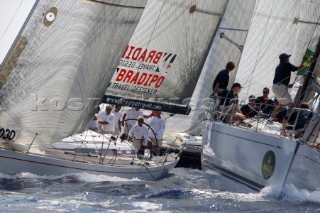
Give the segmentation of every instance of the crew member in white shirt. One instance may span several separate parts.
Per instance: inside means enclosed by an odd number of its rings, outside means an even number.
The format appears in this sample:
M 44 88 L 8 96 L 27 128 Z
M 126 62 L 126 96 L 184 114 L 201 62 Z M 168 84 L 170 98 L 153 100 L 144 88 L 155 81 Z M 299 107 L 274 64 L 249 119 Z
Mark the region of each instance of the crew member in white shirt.
M 148 142 L 148 129 L 144 124 L 143 126 L 144 121 L 145 120 L 141 117 L 138 118 L 138 123 L 133 126 L 130 130 L 128 134 L 129 138 L 129 141 L 131 141 L 136 149 L 139 149 L 141 146 L 142 145 L 146 146 Z
M 97 117 L 100 111 L 100 107 L 98 106 L 94 108 L 94 113 L 95 113 L 92 117 L 88 122 L 86 125 L 85 130 L 91 130 L 97 132 L 99 131 L 98 119 Z
M 101 112 L 98 116 L 98 122 L 101 126 L 100 129 L 100 133 L 103 134 L 109 134 L 114 133 L 114 124 L 115 116 L 111 113 L 113 108 L 111 105 L 108 105 L 106 108 L 105 112 Z
M 124 126 L 124 133 L 127 134 L 133 126 L 134 125 L 137 123 L 137 119 L 144 116 L 142 111 L 140 111 L 140 108 L 135 107 L 137 108 L 132 108 L 127 111 L 123 116 L 122 126 Z
M 114 134 L 118 135 L 120 134 L 122 129 L 121 127 L 121 123 L 120 119 L 122 115 L 122 112 L 120 111 L 121 109 L 121 105 L 115 105 L 115 107 L 112 111 L 112 115 L 113 113 L 115 117 L 114 122 L 115 131 Z
M 165 128 L 165 122 L 161 116 L 161 112 L 160 111 L 156 111 L 156 116 L 152 116 L 150 122 L 149 120 L 149 125 L 151 129 L 149 131 L 149 137 L 150 141 L 148 142 L 148 146 L 150 150 L 153 150 L 153 146 L 159 146 L 162 144 L 162 141 Z M 157 152 L 158 157 L 160 155 L 160 151 L 159 147 L 158 147 Z M 151 158 L 152 156 L 152 151 L 151 153 Z

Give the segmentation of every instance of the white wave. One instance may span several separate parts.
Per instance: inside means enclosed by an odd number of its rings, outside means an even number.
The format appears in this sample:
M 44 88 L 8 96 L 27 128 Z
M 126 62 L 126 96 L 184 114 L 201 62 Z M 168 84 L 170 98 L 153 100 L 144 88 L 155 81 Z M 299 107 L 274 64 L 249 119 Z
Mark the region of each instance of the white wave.
M 101 182 L 105 181 L 118 182 L 137 181 L 141 181 L 140 179 L 136 178 L 131 179 L 116 177 L 104 175 L 96 175 L 85 173 L 78 173 L 73 175 L 80 181 L 87 182 Z
M 310 191 L 303 189 L 297 189 L 294 185 L 290 184 L 286 184 L 284 188 L 282 194 L 282 200 L 287 201 L 294 201 L 307 202 L 311 202 L 320 203 L 320 191 Z
M 163 205 L 162 204 L 158 204 L 149 202 L 134 202 L 129 205 L 132 205 L 137 208 L 138 208 L 140 209 L 131 210 L 131 212 L 141 212 L 152 211 L 156 211 L 161 210 Z
M 118 182 L 137 181 L 141 181 L 140 179 L 136 178 L 131 179 L 116 177 L 105 175 L 97 175 L 85 173 L 76 173 L 64 175 L 55 176 L 53 175 L 46 175 L 42 176 L 29 173 L 26 173 L 22 172 L 24 173 L 20 173 L 12 175 L 11 175 L 0 173 L 0 178 L 13 179 L 23 178 L 28 179 L 36 179 L 51 180 L 55 180 L 72 177 L 82 182 L 101 182 L 105 181 Z

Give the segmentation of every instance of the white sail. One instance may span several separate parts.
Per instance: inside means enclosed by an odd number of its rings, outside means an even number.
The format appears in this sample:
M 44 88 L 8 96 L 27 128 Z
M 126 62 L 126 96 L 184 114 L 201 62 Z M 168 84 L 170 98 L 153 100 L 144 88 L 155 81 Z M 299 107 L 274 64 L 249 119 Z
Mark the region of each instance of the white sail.
M 317 138 L 319 134 L 319 107 L 311 114 L 303 105 L 303 109 L 295 108 L 287 120 L 272 120 L 259 115 L 252 118 L 240 119 L 232 112 L 226 115 L 231 116 L 231 121 L 219 120 L 219 116 L 213 116 L 212 120 L 206 122 L 202 146 L 202 167 L 210 184 L 219 190 L 244 191 L 258 191 L 267 186 L 283 187 L 288 183 L 292 184 L 299 189 L 316 190 L 320 183 L 318 177 L 320 173 L 320 156 L 318 148 L 319 144 Z M 259 0 L 252 22 L 244 51 L 235 80 L 246 87 L 239 94 L 248 95 L 261 95 L 263 87 L 271 87 L 276 67 L 279 63 L 279 55 L 285 52 L 292 55 L 290 61 L 295 64 L 300 64 L 307 47 L 313 50 L 320 34 L 318 25 L 320 14 L 320 2 L 311 0 L 302 1 L 292 0 L 277 0 L 273 1 L 265 0 Z M 216 115 L 225 114 L 218 110 L 212 109 Z M 290 116 L 296 116 L 293 124 L 291 120 Z M 319 47 L 314 55 L 317 60 Z M 306 81 L 309 87 L 313 87 Z M 311 94 L 308 90 L 306 95 Z
M 256 1 L 254 0 L 245 1 L 239 0 L 229 1 L 225 14 L 219 27 L 218 32 L 211 47 L 210 51 L 203 68 L 195 90 L 193 94 L 191 103 L 193 108 L 196 110 L 193 114 L 191 129 L 194 129 L 193 126 L 198 124 L 199 120 L 199 115 L 202 113 L 201 106 L 206 104 L 210 95 L 213 91 L 212 85 L 215 78 L 219 71 L 223 70 L 228 62 L 232 61 L 238 64 L 241 56 L 243 47 L 248 48 L 244 45 L 248 33 L 252 15 L 255 7 Z M 230 75 L 230 82 L 233 82 L 235 74 L 234 70 Z M 200 134 L 197 130 L 191 134 Z M 228 84 L 231 86 L 231 83 Z
M 117 95 L 121 97 L 161 102 L 170 104 L 175 103 L 181 104 L 182 100 L 186 98 L 190 98 L 192 94 L 217 29 L 225 10 L 228 0 L 149 0 L 140 22 L 135 32 L 122 56 L 120 63 L 113 77 L 112 82 L 107 91 L 107 95 Z M 145 108 L 161 110 L 167 110 L 156 104 L 146 104 L 142 106 L 139 101 L 131 103 L 132 100 L 120 102 L 125 105 L 138 106 Z
M 56 0 L 38 1 L 34 7 L 30 16 L 2 66 L 0 72 L 0 127 L 4 132 L 1 137 L 8 139 L 12 139 L 17 142 L 30 144 L 33 140 L 37 143 L 46 144 L 55 142 L 72 134 L 87 115 L 89 107 L 93 105 L 95 98 L 101 98 L 105 91 L 121 56 L 141 16 L 146 0 L 139 0 L 123 1 L 119 0 L 97 1 L 93 0 L 83 1 L 66 0 L 62 1 Z
M 303 56 L 306 52 L 306 48 L 314 49 L 318 40 L 319 34 L 319 19 L 320 13 L 319 9 L 320 5 L 320 1 L 312 1 L 280 0 L 274 1 L 260 0 L 257 4 L 257 8 L 254 14 L 249 34 L 236 77 L 236 81 L 241 83 L 244 87 L 240 95 L 244 97 L 252 94 L 260 96 L 264 87 L 269 87 L 271 92 L 272 83 L 276 66 L 279 64 L 279 55 L 285 52 L 292 55 L 290 58 L 290 62 L 296 65 L 300 64 Z M 292 77 L 290 82 L 294 82 L 294 77 Z

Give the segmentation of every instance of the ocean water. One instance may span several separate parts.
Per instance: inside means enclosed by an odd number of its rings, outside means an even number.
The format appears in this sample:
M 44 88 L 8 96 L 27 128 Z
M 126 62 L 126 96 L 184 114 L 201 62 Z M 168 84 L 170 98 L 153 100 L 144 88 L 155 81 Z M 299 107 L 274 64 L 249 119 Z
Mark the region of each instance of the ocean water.
M 165 178 L 155 181 L 143 181 L 136 179 L 131 180 L 100 175 L 82 174 L 74 174 L 62 176 L 38 176 L 27 173 L 12 175 L 0 174 L 0 212 L 24 212 L 28 213 L 47 212 L 81 212 L 85 213 L 98 212 L 289 212 L 320 212 L 320 191 L 311 192 L 304 190 L 298 190 L 290 184 L 286 185 L 281 197 L 279 195 L 280 187 L 267 187 L 259 193 L 235 193 L 220 191 L 211 188 L 204 177 L 203 171 L 185 168 L 175 168 Z M 174 138 L 177 132 L 182 132 L 188 128 L 190 120 L 185 116 L 177 115 L 171 117 L 165 114 L 168 130 L 166 134 L 166 138 Z
M 0 212 L 86 212 L 204 212 L 312 212 L 320 211 L 320 191 L 312 192 L 295 189 L 292 185 L 288 184 L 285 188 L 283 196 L 279 197 L 277 188 L 267 188 L 259 193 L 234 193 L 218 191 L 210 188 L 201 170 L 197 170 L 182 168 L 176 168 L 166 177 L 157 181 L 150 181 L 130 180 L 117 178 L 101 175 L 77 174 L 62 176 L 37 176 L 26 173 L 18 174 L 13 176 L 0 174 Z

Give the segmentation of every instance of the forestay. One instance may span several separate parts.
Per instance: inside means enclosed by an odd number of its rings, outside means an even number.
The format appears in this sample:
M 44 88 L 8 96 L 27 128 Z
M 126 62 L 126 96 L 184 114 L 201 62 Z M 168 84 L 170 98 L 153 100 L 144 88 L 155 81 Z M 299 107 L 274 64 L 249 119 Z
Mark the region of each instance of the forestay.
M 187 109 L 183 105 L 181 110 L 176 104 L 181 104 L 184 99 L 191 97 L 217 29 L 225 10 L 228 0 L 149 0 L 147 4 L 141 19 L 127 47 L 121 52 L 122 57 L 106 93 L 107 102 L 115 103 L 154 110 L 169 111 L 177 113 L 187 113 Z
M 121 0 L 98 1 L 92 0 L 84 1 L 64 0 L 37 1 L 33 9 L 0 70 L 0 126 L 5 132 L 0 131 L 3 138 L 12 139 L 19 143 L 28 144 L 32 142 L 44 144 L 53 143 L 72 134 L 87 116 L 94 103 L 95 98 L 102 98 L 123 51 L 127 45 L 141 16 L 147 0 L 133 0 L 129 1 Z

